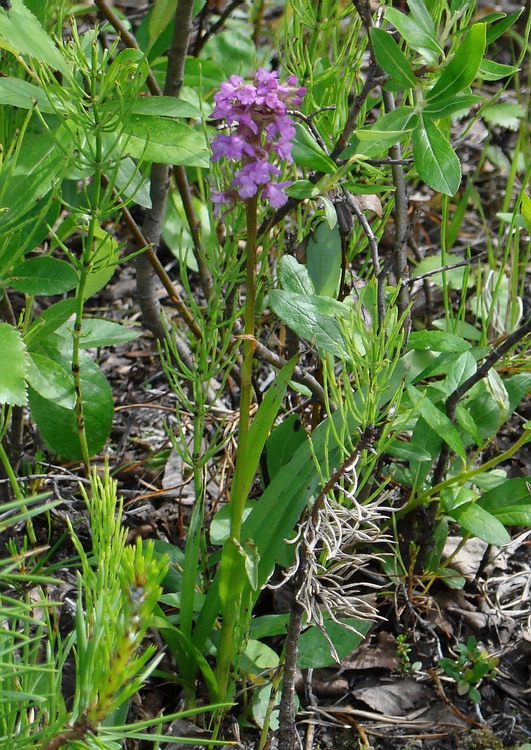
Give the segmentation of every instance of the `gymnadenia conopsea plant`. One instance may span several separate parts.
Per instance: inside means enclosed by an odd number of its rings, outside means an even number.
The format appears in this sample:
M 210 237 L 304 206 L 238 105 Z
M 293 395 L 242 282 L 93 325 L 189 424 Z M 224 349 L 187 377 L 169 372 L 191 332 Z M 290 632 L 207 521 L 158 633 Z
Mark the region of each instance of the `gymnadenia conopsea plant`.
M 250 453 L 253 449 L 249 436 L 255 325 L 257 233 L 257 211 L 260 198 L 274 207 L 281 207 L 287 200 L 284 189 L 292 183 L 282 179 L 282 165 L 292 161 L 291 152 L 295 129 L 288 109 L 300 106 L 306 91 L 294 76 L 289 76 L 285 84 L 281 84 L 276 73 L 261 68 L 257 70 L 252 83 L 246 83 L 243 78 L 233 75 L 223 83 L 215 96 L 215 108 L 211 118 L 224 121 L 227 132 L 219 133 L 212 141 L 213 161 L 225 160 L 227 182 L 223 190 L 213 190 L 212 198 L 218 215 L 226 205 L 228 210 L 240 201 L 244 202 L 246 214 L 246 280 L 238 442 L 235 472 L 230 500 L 230 536 L 223 549 L 220 577 L 220 599 L 222 622 L 218 652 L 218 678 L 221 695 L 226 695 L 229 688 L 230 668 L 234 661 L 243 591 L 246 579 L 246 553 L 241 544 L 241 531 L 244 509 L 250 487 L 249 478 Z

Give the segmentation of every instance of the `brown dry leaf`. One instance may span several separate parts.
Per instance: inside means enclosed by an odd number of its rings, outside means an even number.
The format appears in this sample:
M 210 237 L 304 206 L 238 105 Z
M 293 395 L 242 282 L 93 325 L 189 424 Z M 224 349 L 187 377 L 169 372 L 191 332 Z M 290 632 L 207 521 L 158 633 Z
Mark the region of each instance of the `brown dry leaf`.
M 359 670 L 382 669 L 392 671 L 396 669 L 400 666 L 400 659 L 397 653 L 397 646 L 395 637 L 390 633 L 381 631 L 378 635 L 375 643 L 371 643 L 363 642 L 360 647 L 356 650 L 353 656 L 347 657 L 341 661 L 341 672 L 350 669 Z
M 357 194 L 356 198 L 361 210 L 372 210 L 380 219 L 383 215 L 383 208 L 378 194 Z
M 354 690 L 355 697 L 368 705 L 372 710 L 383 714 L 395 716 L 402 716 L 413 709 L 427 703 L 426 686 L 412 679 L 399 679 L 394 682 L 385 684 L 381 682 L 374 686 Z

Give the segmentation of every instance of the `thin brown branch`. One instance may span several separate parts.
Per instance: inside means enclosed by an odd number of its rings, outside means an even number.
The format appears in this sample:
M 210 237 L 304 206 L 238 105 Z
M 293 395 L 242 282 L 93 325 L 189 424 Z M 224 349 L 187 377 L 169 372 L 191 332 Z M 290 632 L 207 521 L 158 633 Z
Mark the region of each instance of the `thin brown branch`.
M 198 56 L 208 40 L 221 30 L 230 16 L 234 11 L 236 9 L 246 1 L 244 0 L 232 0 L 221 14 L 219 19 L 201 36 L 197 38 L 194 45 L 193 54 L 196 58 Z

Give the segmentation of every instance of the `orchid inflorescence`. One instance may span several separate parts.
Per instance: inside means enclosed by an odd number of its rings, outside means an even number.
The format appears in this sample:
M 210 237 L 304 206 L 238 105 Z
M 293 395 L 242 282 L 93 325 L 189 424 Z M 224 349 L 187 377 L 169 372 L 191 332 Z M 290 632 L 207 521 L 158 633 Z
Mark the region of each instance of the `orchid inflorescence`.
M 217 120 L 224 119 L 230 130 L 229 134 L 218 134 L 212 141 L 212 161 L 219 161 L 222 157 L 240 162 L 242 166 L 235 173 L 229 188 L 224 191 L 213 191 L 212 198 L 218 214 L 223 205 L 233 206 L 238 200 L 253 198 L 261 189 L 261 195 L 275 208 L 282 206 L 288 200 L 284 189 L 290 185 L 290 181 L 272 181 L 282 173 L 277 163 L 291 162 L 292 139 L 295 135 L 295 129 L 288 109 L 300 106 L 307 89 L 300 87 L 296 76 L 290 74 L 285 85 L 280 85 L 277 73 L 260 68 L 256 73 L 252 83 L 246 83 L 240 76 L 232 75 L 228 81 L 223 83 L 214 98 L 216 105 L 211 117 Z

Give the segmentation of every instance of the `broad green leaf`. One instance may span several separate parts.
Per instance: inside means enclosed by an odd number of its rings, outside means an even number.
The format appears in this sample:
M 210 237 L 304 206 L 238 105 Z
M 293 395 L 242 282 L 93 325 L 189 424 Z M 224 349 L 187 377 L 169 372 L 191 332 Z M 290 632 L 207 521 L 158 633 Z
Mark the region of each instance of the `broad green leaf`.
M 73 315 L 77 308 L 77 302 L 75 298 L 70 298 L 59 301 L 38 315 L 25 337 L 25 341 L 30 349 L 40 341 L 44 339 L 55 331 Z
M 414 74 L 411 64 L 400 48 L 397 43 L 389 33 L 379 28 L 373 26 L 370 30 L 370 34 L 373 48 L 376 59 L 385 72 L 401 85 L 403 89 L 408 89 L 416 86 L 417 80 Z
M 19 78 L 7 76 L 0 78 L 0 104 L 28 109 L 32 109 L 36 104 L 42 112 L 49 113 L 54 111 L 45 92 L 41 87 Z
M 322 149 L 308 129 L 299 123 L 295 123 L 296 134 L 293 143 L 292 155 L 295 163 L 300 166 L 326 173 L 335 172 L 337 168 L 334 162 Z
M 195 129 L 187 125 L 168 118 L 143 115 L 133 115 L 124 124 L 123 147 L 126 153 L 135 158 L 153 162 L 186 166 L 208 167 L 210 155 L 204 135 L 200 128 Z
M 346 358 L 347 354 L 344 348 L 344 343 L 340 328 L 336 320 L 333 316 L 339 314 L 341 318 L 348 316 L 347 308 L 334 300 L 314 295 L 303 295 L 276 289 L 270 292 L 269 298 L 271 307 L 284 323 L 300 336 L 314 342 L 317 348 L 330 353 L 339 358 Z
M 230 526 L 231 508 L 229 503 L 226 503 L 217 511 L 213 517 L 209 527 L 209 535 L 211 544 L 216 545 L 222 545 L 226 542 L 230 535 Z M 252 511 L 255 505 L 255 501 L 247 501 L 242 517 L 243 522 L 247 518 Z
M 407 0 L 407 4 L 411 12 L 411 14 L 419 26 L 430 36 L 434 36 L 435 32 L 435 28 L 433 20 L 423 0 Z
M 0 269 L 7 269 L 13 267 L 25 255 L 36 249 L 48 236 L 50 232 L 49 226 L 55 226 L 61 209 L 60 202 L 50 197 L 38 200 L 27 212 L 21 229 L 13 232 L 8 232 L 0 240 Z
M 107 320 L 92 318 L 83 318 L 81 326 L 81 333 L 80 344 L 81 348 L 93 348 L 107 346 L 113 346 L 130 341 L 136 338 L 140 335 L 140 331 L 129 328 L 117 323 Z M 58 333 L 62 335 L 69 332 L 73 336 L 73 322 L 70 324 L 66 324 L 59 329 Z
M 453 332 L 462 338 L 472 341 L 481 341 L 481 332 L 473 326 L 465 321 L 458 320 L 453 322 L 442 319 L 437 319 L 432 321 L 433 327 L 444 331 Z M 456 288 L 462 288 L 460 285 Z
M 75 391 L 72 373 L 64 369 L 61 365 L 45 356 L 34 352 L 29 356 L 27 380 L 29 385 L 44 398 L 67 409 L 73 409 L 75 404 Z
M 0 235 L 4 232 L 11 231 L 18 228 L 18 222 L 34 210 L 36 203 L 46 196 L 54 186 L 61 182 L 69 163 L 68 151 L 72 144 L 71 135 L 61 127 L 49 135 L 43 134 L 26 139 L 9 176 L 9 182 L 4 176 L 4 182 L 0 186 Z M 62 151 L 56 146 L 55 138 L 61 143 Z M 9 170 L 8 161 L 5 165 L 5 176 Z
M 253 72 L 256 62 L 256 48 L 251 34 L 236 27 L 229 27 L 210 37 L 201 54 L 206 58 L 211 59 L 224 70 L 226 80 L 232 74 L 239 74 L 245 77 L 248 73 Z
M 476 372 L 477 368 L 476 360 L 470 351 L 464 351 L 458 358 L 449 368 L 445 381 L 446 394 L 451 395 L 458 387 Z
M 298 645 L 298 653 L 297 662 L 299 669 L 318 668 L 328 667 L 337 663 L 336 657 L 331 654 L 329 642 L 317 626 L 312 626 L 301 634 Z M 340 659 L 345 657 L 361 644 L 373 623 L 367 621 L 350 618 L 344 618 L 339 621 L 353 628 L 358 632 L 332 621 L 327 621 L 324 626 L 330 640 L 333 644 Z
M 254 417 L 250 428 L 248 440 L 249 448 L 247 453 L 245 466 L 242 470 L 244 473 L 243 494 L 248 494 L 255 476 L 263 449 L 283 399 L 298 358 L 294 357 L 280 370 L 274 382 L 269 388 Z
M 490 544 L 497 545 L 509 544 L 511 538 L 503 524 L 496 518 L 476 503 L 470 503 L 458 507 L 455 511 L 451 511 L 450 514 L 460 525 L 464 529 L 476 537 Z
M 531 393 L 531 372 L 522 372 L 503 380 L 509 397 L 509 408 L 512 414 L 525 396 Z
M 94 295 L 104 287 L 110 280 L 114 274 L 119 261 L 120 251 L 119 244 L 113 236 L 102 228 L 98 226 L 94 231 L 94 262 L 91 267 L 85 286 L 84 293 L 84 300 L 88 299 Z
M 386 452 L 390 455 L 405 460 L 422 461 L 420 462 L 428 461 L 431 463 L 433 459 L 430 453 L 419 446 L 419 445 L 399 440 L 395 440 L 386 448 Z
M 190 56 L 186 57 L 184 80 L 185 85 L 198 90 L 201 88 L 204 94 L 210 90 L 219 88 L 220 84 L 226 79 L 226 75 L 223 69 L 211 60 L 202 59 Z
M 300 418 L 295 413 L 285 418 L 271 433 L 265 445 L 265 450 L 267 465 L 268 480 L 271 481 L 281 468 L 289 462 L 297 450 L 307 439 L 307 434 L 301 423 Z
M 25 406 L 27 402 L 26 387 L 25 381 L 28 368 L 28 360 L 24 343 L 21 334 L 11 325 L 0 321 L 0 351 L 2 355 L 3 365 L 0 369 L 0 404 L 6 404 L 16 406 Z M 5 366 L 8 361 L 9 366 Z
M 342 158 L 348 158 L 356 154 L 370 157 L 386 152 L 391 144 L 383 134 L 392 133 L 390 140 L 403 141 L 408 138 L 410 132 L 416 124 L 418 119 L 414 109 L 406 106 L 401 106 L 379 118 L 370 128 L 357 130 L 349 144 L 341 154 Z
M 463 459 L 465 458 L 465 450 L 461 439 L 454 425 L 446 415 L 441 411 L 423 394 L 412 385 L 408 385 L 407 390 L 415 409 L 423 418 L 428 425 Z
M 115 177 L 116 190 L 127 200 L 131 200 L 136 204 L 146 208 L 151 208 L 152 204 L 149 192 L 149 180 L 142 175 L 134 161 L 128 157 L 122 157 L 119 162 Z
M 341 273 L 342 258 L 341 239 L 338 226 L 331 230 L 326 222 L 321 222 L 309 237 L 306 250 L 306 259 L 308 272 L 316 294 L 335 298 L 337 296 Z
M 471 84 L 476 77 L 484 54 L 486 28 L 484 24 L 478 23 L 473 25 L 450 61 L 444 68 L 432 89 L 425 95 L 428 101 L 449 97 L 458 93 Z
M 438 331 L 423 330 L 413 332 L 410 336 L 408 343 L 409 348 L 416 349 L 425 349 L 442 352 L 463 352 L 471 348 L 471 344 L 458 336 L 446 332 Z
M 289 196 L 301 200 L 314 197 L 319 194 L 319 188 L 309 180 L 297 180 L 284 190 Z
M 514 66 L 499 63 L 484 59 L 481 64 L 478 76 L 483 79 L 492 81 L 501 79 L 518 72 L 518 68 Z
M 466 407 L 474 421 L 477 429 L 483 441 L 493 436 L 497 431 L 503 419 L 503 417 L 499 406 L 489 393 L 484 392 L 477 396 L 469 399 L 466 403 Z M 481 387 L 486 388 L 485 384 L 481 382 Z
M 102 448 L 110 433 L 114 411 L 112 393 L 109 384 L 99 368 L 88 355 L 82 352 L 80 358 L 80 372 L 87 440 L 90 455 L 94 455 Z M 75 413 L 74 409 L 66 409 L 45 398 L 30 388 L 29 397 L 31 413 L 45 442 L 52 451 L 72 460 L 78 460 L 82 458 Z M 68 371 L 71 367 L 71 358 L 52 345 L 47 345 L 41 352 Z
M 201 110 L 183 99 L 167 96 L 152 96 L 150 97 L 139 97 L 132 106 L 132 114 L 176 118 L 188 118 L 201 119 L 202 115 Z
M 517 130 L 520 124 L 520 121 L 526 117 L 526 111 L 523 106 L 515 102 L 503 102 L 482 108 L 481 115 L 484 120 L 491 124 L 497 125 L 504 128 L 512 130 Z
M 449 142 L 433 122 L 428 119 L 420 118 L 419 125 L 413 132 L 413 150 L 415 165 L 421 179 L 430 187 L 439 192 L 452 196 L 457 192 L 461 179 L 461 166 L 458 158 Z
M 315 291 L 306 266 L 298 262 L 294 256 L 288 255 L 284 255 L 281 259 L 279 265 L 279 282 L 283 289 L 289 292 L 311 295 L 315 293 Z
M 453 96 L 440 98 L 427 101 L 423 107 L 422 111 L 423 115 L 433 119 L 438 119 L 449 116 L 457 112 L 464 111 L 468 111 L 474 104 L 483 101 L 481 97 L 474 95 L 461 93 Z
M 10 286 L 19 291 L 33 296 L 38 295 L 53 295 L 60 294 L 72 290 L 79 282 L 78 272 L 67 262 L 48 256 L 40 256 L 23 261 L 15 266 L 11 271 L 10 277 L 8 282 Z
M 487 31 L 486 40 L 487 45 L 492 44 L 497 39 L 517 21 L 524 9 L 523 7 L 515 11 L 496 23 L 493 23 Z
M 385 12 L 385 17 L 392 23 L 412 49 L 416 50 L 431 62 L 435 62 L 438 56 L 443 54 L 443 51 L 439 45 L 433 34 L 426 32 L 425 28 L 417 22 L 415 18 L 408 16 L 393 8 L 387 8 Z
M 531 477 L 521 477 L 517 478 L 506 479 L 482 495 L 478 501 L 481 507 L 490 513 L 496 516 L 505 512 L 508 507 L 522 505 L 531 505 Z
M 58 70 L 65 75 L 69 75 L 69 68 L 65 59 L 35 16 L 26 8 L 21 0 L 12 0 L 11 9 L 7 12 L 0 9 L 0 36 L 21 53 L 47 64 L 53 69 Z
M 177 5 L 178 0 L 156 0 L 154 6 L 150 15 L 148 27 L 150 39 L 153 40 L 157 38 L 164 30 L 168 25 L 174 15 Z

